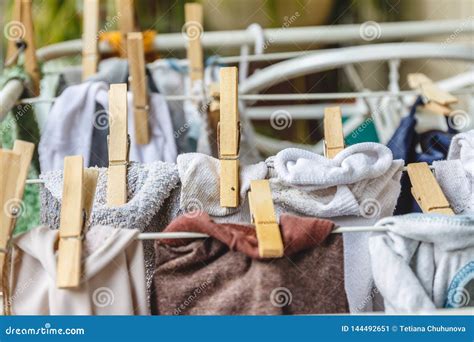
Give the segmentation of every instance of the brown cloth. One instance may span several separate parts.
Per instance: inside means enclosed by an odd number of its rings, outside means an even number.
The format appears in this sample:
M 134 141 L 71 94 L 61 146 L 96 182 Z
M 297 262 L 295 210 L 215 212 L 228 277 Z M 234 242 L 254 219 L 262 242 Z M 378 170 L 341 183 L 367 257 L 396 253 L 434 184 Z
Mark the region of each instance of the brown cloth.
M 195 240 L 184 239 L 176 240 L 159 240 L 155 242 L 156 267 L 153 282 L 152 313 L 160 315 L 267 315 L 345 313 L 349 311 L 344 285 L 343 250 L 343 240 L 341 234 L 330 234 L 334 226 L 333 222 L 326 220 L 285 215 L 280 216 L 280 226 L 286 253 L 282 258 L 272 259 L 258 259 L 258 244 L 255 230 L 252 226 L 233 224 L 217 224 L 205 213 L 195 213 L 176 218 L 163 232 L 197 232 L 209 234 L 212 238 Z

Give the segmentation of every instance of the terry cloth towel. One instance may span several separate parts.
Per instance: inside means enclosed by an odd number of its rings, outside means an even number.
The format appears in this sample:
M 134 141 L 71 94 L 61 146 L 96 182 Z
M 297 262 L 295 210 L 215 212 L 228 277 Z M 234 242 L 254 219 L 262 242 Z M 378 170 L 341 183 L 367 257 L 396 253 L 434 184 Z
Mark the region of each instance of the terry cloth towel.
M 89 165 L 92 137 L 94 127 L 99 126 L 104 129 L 108 129 L 108 125 L 104 125 L 104 116 L 108 117 L 108 111 L 96 113 L 96 102 L 104 108 L 108 108 L 108 87 L 107 83 L 90 81 L 74 86 L 68 87 L 57 99 L 51 110 L 39 145 L 40 163 L 43 172 L 60 169 L 63 167 L 63 158 L 68 155 L 83 155 L 85 165 Z M 149 162 L 158 160 L 171 162 L 175 161 L 177 153 L 173 135 L 173 130 L 166 102 L 160 94 L 149 93 L 149 110 L 150 142 L 145 145 L 139 145 L 135 143 L 134 134 L 132 95 L 128 93 L 129 133 L 131 137 L 130 161 Z
M 136 229 L 142 232 L 157 232 L 163 230 L 171 220 L 178 215 L 179 207 L 179 200 L 178 173 L 175 164 L 158 162 L 147 164 L 131 163 L 128 168 L 127 177 L 128 200 L 126 204 L 116 207 L 108 207 L 106 198 L 107 180 L 107 169 L 99 168 L 99 175 L 91 218 L 91 225 L 109 225 L 117 228 Z M 45 183 L 41 191 L 41 220 L 43 224 L 54 229 L 59 229 L 59 223 L 63 182 L 63 176 L 62 171 L 54 171 L 39 176 Z M 154 264 L 154 253 L 152 241 L 144 241 L 145 262 L 146 270 L 147 288 L 150 287 Z
M 123 230 L 105 226 L 94 226 L 87 232 L 83 244 L 82 279 L 79 287 L 75 289 L 60 289 L 56 288 L 57 255 L 55 248 L 58 238 L 58 231 L 42 226 L 21 235 L 14 239 L 13 244 L 11 278 L 11 304 L 13 314 L 18 315 L 149 315 L 146 293 L 142 245 L 136 239 L 139 230 Z
M 269 168 L 270 180 L 275 207 L 278 213 L 286 212 L 300 215 L 330 218 L 338 224 L 346 226 L 361 225 L 371 225 L 380 218 L 392 215 L 400 190 L 400 180 L 403 164 L 403 160 L 393 160 L 391 151 L 385 146 L 375 143 L 362 143 L 347 147 L 332 159 L 299 149 L 285 149 L 266 161 Z M 351 312 L 370 311 L 377 309 L 374 305 L 377 299 L 373 291 L 373 282 L 369 260 L 369 254 L 367 240 L 370 233 L 344 234 L 345 284 Z
M 435 162 L 433 163 L 435 176 L 449 202 L 456 214 L 463 214 L 474 213 L 474 130 L 458 134 L 453 138 L 448 155 L 448 160 Z
M 451 216 L 411 214 L 383 219 L 376 225 L 388 228 L 387 233 L 373 233 L 369 240 L 371 260 L 375 283 L 384 299 L 386 313 L 416 312 L 422 310 L 433 310 L 437 308 L 456 308 L 474 305 L 474 216 Z
M 418 97 L 408 115 L 402 119 L 399 126 L 390 140 L 387 145 L 391 150 L 395 158 L 404 160 L 406 164 L 417 162 L 426 162 L 431 165 L 434 161 L 446 159 L 450 143 L 455 131 L 449 129 L 447 124 L 448 133 L 438 129 L 420 133 L 417 131 L 420 125 L 419 120 L 423 125 L 423 119 L 432 117 L 434 115 L 416 116 L 418 107 L 423 104 L 422 98 Z M 422 211 L 413 197 L 411 191 L 411 183 L 407 173 L 402 175 L 401 182 L 401 192 L 394 215 L 398 215 Z
M 287 215 L 281 215 L 280 225 L 285 248 L 285 257 L 276 259 L 259 259 L 255 229 L 251 226 L 232 224 L 217 224 L 206 214 L 199 211 L 177 218 L 166 228 L 165 232 L 188 231 L 200 232 L 210 234 L 212 238 L 201 240 L 159 240 L 155 242 L 156 254 L 156 269 L 154 279 L 154 294 L 152 298 L 152 313 L 160 315 L 265 315 L 343 313 L 349 311 L 344 289 L 343 256 L 343 238 L 337 234 L 330 234 L 334 226 L 331 221 Z
M 178 155 L 177 164 L 181 185 L 180 209 L 184 212 L 188 212 L 198 210 L 206 210 L 217 222 L 250 222 L 250 217 L 247 192 L 250 188 L 250 184 L 251 180 L 265 179 L 267 175 L 267 167 L 264 162 L 253 165 L 241 166 L 239 183 L 240 185 L 240 206 L 237 208 L 225 208 L 220 206 L 219 185 L 219 181 L 220 167 L 219 160 L 204 154 L 194 153 Z

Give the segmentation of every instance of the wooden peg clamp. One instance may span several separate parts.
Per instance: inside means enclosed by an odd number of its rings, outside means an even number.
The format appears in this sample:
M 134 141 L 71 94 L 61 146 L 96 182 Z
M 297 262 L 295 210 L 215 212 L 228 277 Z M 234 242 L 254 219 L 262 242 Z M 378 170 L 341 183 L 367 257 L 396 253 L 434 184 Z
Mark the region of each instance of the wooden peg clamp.
M 5 60 L 9 63 L 17 62 L 18 52 L 16 44 L 18 41 L 23 40 L 26 44 L 26 48 L 24 52 L 25 56 L 25 69 L 31 80 L 31 91 L 35 96 L 39 96 L 40 86 L 40 71 L 36 55 L 36 49 L 32 10 L 32 0 L 15 0 L 13 12 L 13 21 L 10 22 L 10 26 L 5 25 L 5 34 L 8 35 L 8 41 L 7 52 Z
M 187 40 L 187 58 L 189 62 L 189 66 L 191 82 L 194 83 L 194 81 L 203 79 L 203 51 L 201 41 L 203 26 L 203 9 L 201 4 L 197 3 L 185 3 L 185 25 Z
M 18 213 L 18 199 L 16 198 L 17 190 L 17 185 L 19 182 L 19 177 L 21 165 L 21 158 L 20 154 L 10 151 L 4 150 L 0 150 L 0 271 L 2 275 L 8 259 L 9 247 L 9 243 L 14 226 L 17 213 Z M 3 300 L 7 300 L 8 294 L 2 292 Z M 1 287 L 3 290 L 3 276 L 0 280 Z
M 240 131 L 238 107 L 237 82 L 237 67 L 220 68 L 220 87 L 221 91 L 220 96 L 220 121 L 218 127 L 218 139 L 220 166 L 220 205 L 223 207 L 237 207 L 239 204 L 239 157 Z
M 127 94 L 127 84 L 112 84 L 109 91 L 110 132 L 108 149 L 109 153 L 109 163 L 107 185 L 107 204 L 110 206 L 118 206 L 127 203 L 127 169 L 129 161 L 129 154 L 130 142 L 128 134 Z
M 341 151 L 344 149 L 344 137 L 342 125 L 342 116 L 341 112 L 340 107 L 326 107 L 324 113 L 324 154 L 327 158 L 332 159 Z
M 57 270 L 57 278 L 56 280 L 58 288 L 74 288 L 79 286 L 81 278 L 81 269 L 82 241 L 85 234 L 86 222 L 91 210 L 98 178 L 98 170 L 83 170 L 83 156 L 67 156 L 64 160 L 63 191 L 60 218 Z
M 455 215 L 449 203 L 438 183 L 431 171 L 427 163 L 424 162 L 420 163 L 412 163 L 407 165 L 407 171 L 413 188 L 411 189 L 413 196 L 424 213 L 436 213 L 450 215 Z
M 82 51 L 82 80 L 84 80 L 96 73 L 98 64 L 100 58 L 98 48 L 99 13 L 99 0 L 84 0 L 83 27 L 83 35 L 82 40 L 83 44 Z
M 424 98 L 425 105 L 424 108 L 432 112 L 443 115 L 448 116 L 452 112 L 451 105 L 457 103 L 459 100 L 448 92 L 442 90 L 430 79 L 426 75 L 419 73 L 411 73 L 407 77 L 410 88 L 419 90 Z
M 136 31 L 135 15 L 134 4 L 134 0 L 116 0 L 115 3 L 117 11 L 118 21 L 118 26 L 122 36 L 121 53 L 122 58 L 127 56 L 127 37 L 130 32 Z
M 130 73 L 130 79 L 129 79 L 133 96 L 133 109 L 135 133 L 135 137 L 136 143 L 141 145 L 149 143 L 149 136 L 148 117 L 149 111 L 147 89 L 147 78 L 145 74 L 145 59 L 143 43 L 143 34 L 140 32 L 132 32 L 127 35 L 128 49 L 128 58 Z
M 250 211 L 252 216 L 252 220 L 256 227 L 256 232 L 258 241 L 259 255 L 263 258 L 275 258 L 283 256 L 284 250 L 280 229 L 276 218 L 270 186 L 268 180 L 255 180 L 251 182 L 251 189 L 248 193 Z

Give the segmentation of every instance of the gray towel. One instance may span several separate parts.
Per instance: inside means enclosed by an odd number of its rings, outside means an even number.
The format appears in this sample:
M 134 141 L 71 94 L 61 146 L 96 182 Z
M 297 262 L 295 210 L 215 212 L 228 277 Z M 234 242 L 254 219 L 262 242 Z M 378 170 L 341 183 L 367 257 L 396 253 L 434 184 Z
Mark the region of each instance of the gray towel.
M 94 168 L 100 171 L 91 219 L 91 225 L 106 225 L 118 228 L 137 229 L 141 232 L 157 232 L 163 230 L 173 218 L 179 215 L 179 198 L 180 190 L 178 186 L 179 179 L 176 165 L 159 161 L 148 164 L 131 163 L 128 169 L 128 203 L 118 207 L 108 207 L 106 204 L 107 168 Z M 55 229 L 59 229 L 59 223 L 63 182 L 62 170 L 45 173 L 39 177 L 45 182 L 41 192 L 41 220 L 43 224 Z M 154 255 L 153 242 L 144 240 L 144 247 L 147 290 L 151 286 L 153 271 Z

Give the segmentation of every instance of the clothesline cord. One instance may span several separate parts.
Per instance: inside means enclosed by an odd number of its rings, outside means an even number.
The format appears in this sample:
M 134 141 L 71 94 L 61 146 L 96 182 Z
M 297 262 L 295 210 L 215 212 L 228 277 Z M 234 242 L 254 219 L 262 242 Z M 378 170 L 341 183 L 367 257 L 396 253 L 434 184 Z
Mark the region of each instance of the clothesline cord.
M 44 184 L 44 180 L 40 179 L 27 179 L 26 182 L 26 184 Z M 402 171 L 405 172 L 407 171 L 407 166 L 403 167 Z M 429 165 L 429 168 L 432 170 L 434 170 L 434 167 L 431 165 Z
M 174 232 L 170 233 L 164 232 L 157 233 L 142 233 L 138 235 L 137 240 L 147 240 L 170 239 L 188 239 L 205 238 L 209 238 L 210 236 L 206 234 L 201 233 L 185 232 Z M 354 226 L 352 227 L 339 227 L 335 229 L 330 233 L 335 234 L 342 233 L 363 232 L 383 232 L 387 231 L 387 228 L 382 226 Z
M 376 91 L 374 92 L 367 91 L 363 92 L 326 93 L 279 94 L 245 94 L 239 95 L 239 99 L 245 101 L 254 101 L 258 100 L 265 101 L 283 101 L 318 100 L 347 99 L 382 97 L 390 97 L 413 96 L 419 95 L 420 93 L 416 91 L 401 91 L 397 92 L 383 91 Z M 19 104 L 48 103 L 53 102 L 58 98 L 46 98 L 37 97 L 19 100 Z M 169 101 L 202 100 L 199 97 L 183 95 L 168 95 L 162 97 L 166 100 Z M 454 95 L 462 95 L 474 93 L 474 87 L 471 87 L 451 92 Z

